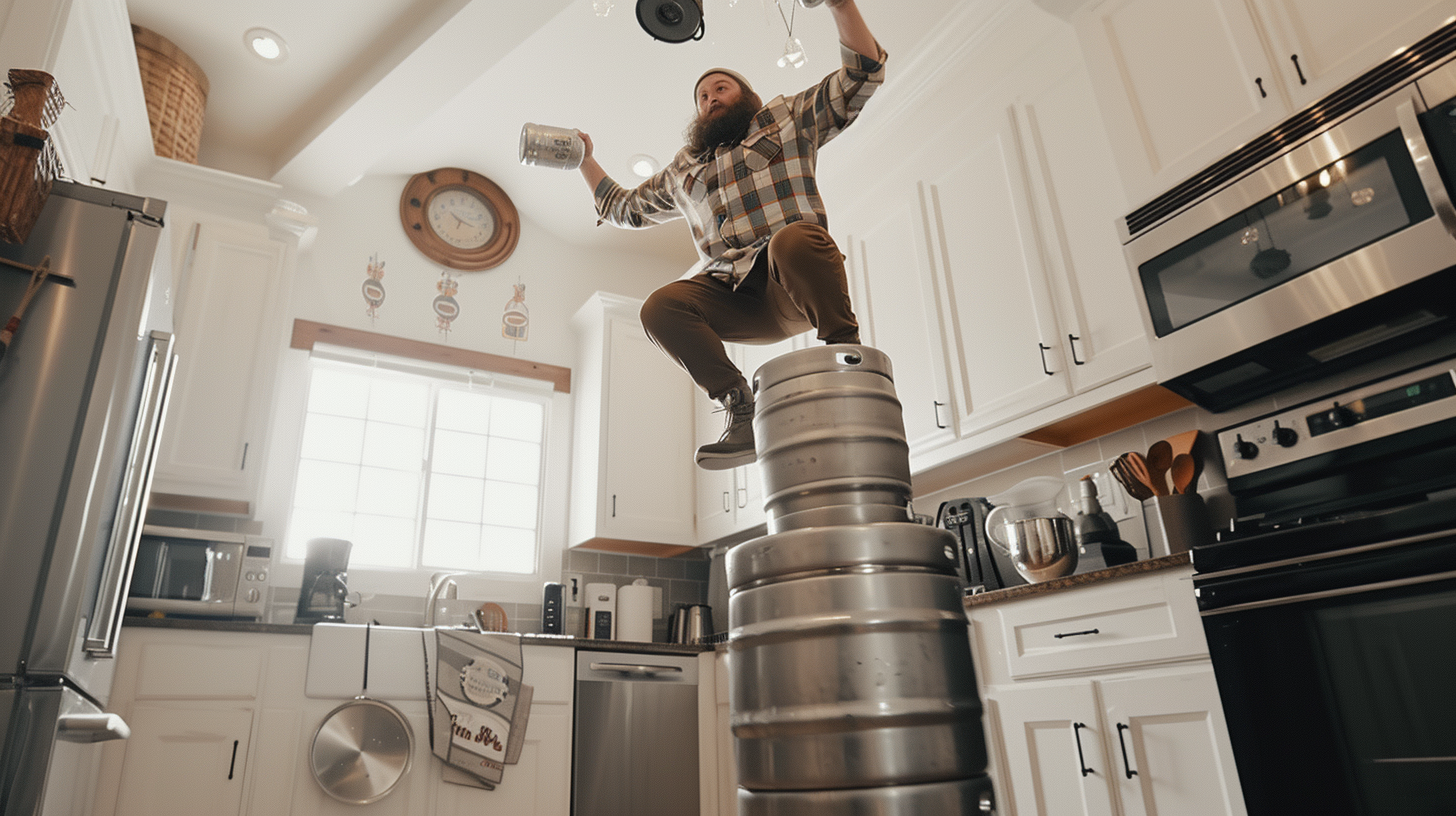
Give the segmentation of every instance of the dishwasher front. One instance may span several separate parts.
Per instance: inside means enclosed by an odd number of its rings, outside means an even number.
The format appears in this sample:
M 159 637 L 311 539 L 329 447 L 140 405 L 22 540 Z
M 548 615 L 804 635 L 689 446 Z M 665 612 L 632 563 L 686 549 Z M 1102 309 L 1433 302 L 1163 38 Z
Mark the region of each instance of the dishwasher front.
M 573 816 L 696 816 L 700 813 L 698 749 L 698 663 L 696 655 L 656 655 L 587 651 L 577 652 L 575 720 L 573 746 Z

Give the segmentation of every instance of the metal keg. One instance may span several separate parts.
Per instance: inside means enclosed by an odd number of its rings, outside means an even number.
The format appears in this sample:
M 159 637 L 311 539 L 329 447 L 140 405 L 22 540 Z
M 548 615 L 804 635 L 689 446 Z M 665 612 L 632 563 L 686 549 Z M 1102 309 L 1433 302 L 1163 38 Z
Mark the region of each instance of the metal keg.
M 787 353 L 762 365 L 752 378 L 756 399 L 754 429 L 770 530 L 778 530 L 778 518 L 812 508 L 872 504 L 903 508 L 910 504 L 911 487 L 908 452 L 900 404 L 895 394 L 889 358 L 877 349 L 854 345 L 829 345 Z
M 786 791 L 756 792 L 740 788 L 738 794 L 738 816 L 966 816 L 995 813 L 994 794 L 989 776 L 944 782 L 876 788 L 862 788 L 816 791 Z
M 749 541 L 729 551 L 726 564 L 730 593 L 729 663 L 732 730 L 736 738 L 739 786 L 752 792 L 795 791 L 838 791 L 951 782 L 983 775 L 986 764 L 985 745 L 960 583 L 955 570 L 954 538 L 948 531 L 922 525 L 892 522 L 797 529 Z

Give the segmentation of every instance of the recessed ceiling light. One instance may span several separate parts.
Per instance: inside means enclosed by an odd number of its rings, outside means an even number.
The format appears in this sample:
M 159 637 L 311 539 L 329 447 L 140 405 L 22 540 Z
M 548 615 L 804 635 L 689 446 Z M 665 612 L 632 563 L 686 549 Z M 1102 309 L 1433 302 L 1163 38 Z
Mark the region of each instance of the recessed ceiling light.
M 244 42 L 250 52 L 262 59 L 272 62 L 280 61 L 286 58 L 288 54 L 287 44 L 279 34 L 265 28 L 255 27 L 246 31 L 244 35 Z
M 629 162 L 633 173 L 642 178 L 649 178 L 660 170 L 660 164 L 651 156 L 644 154 L 637 154 L 632 156 Z

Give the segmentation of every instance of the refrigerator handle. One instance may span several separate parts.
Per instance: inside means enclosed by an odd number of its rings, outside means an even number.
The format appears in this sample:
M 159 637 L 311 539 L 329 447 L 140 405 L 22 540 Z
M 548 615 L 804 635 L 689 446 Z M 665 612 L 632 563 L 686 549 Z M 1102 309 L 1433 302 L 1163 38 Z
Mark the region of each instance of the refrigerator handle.
M 169 332 L 153 331 L 150 336 L 148 360 L 136 425 L 128 458 L 120 500 L 95 604 L 84 642 L 84 652 L 93 657 L 114 657 L 136 554 L 143 524 L 167 399 L 171 388 L 176 358 L 172 351 L 174 338 Z
M 63 715 L 59 718 L 57 728 L 57 738 L 64 741 L 86 743 L 128 739 L 132 733 L 128 725 L 118 714 L 104 712 L 92 714 L 75 714 Z

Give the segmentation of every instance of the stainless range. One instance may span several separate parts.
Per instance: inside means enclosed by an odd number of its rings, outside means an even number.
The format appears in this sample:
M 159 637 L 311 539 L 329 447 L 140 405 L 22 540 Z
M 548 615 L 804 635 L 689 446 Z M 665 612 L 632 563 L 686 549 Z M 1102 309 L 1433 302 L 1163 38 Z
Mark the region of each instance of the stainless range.
M 1301 813 L 1417 816 L 1456 813 L 1456 696 L 1451 693 L 1456 671 L 1456 359 L 1448 359 L 1300 404 L 1218 432 L 1240 518 L 1215 543 L 1193 550 L 1194 582 L 1250 816 Z

